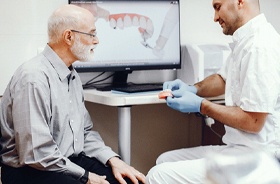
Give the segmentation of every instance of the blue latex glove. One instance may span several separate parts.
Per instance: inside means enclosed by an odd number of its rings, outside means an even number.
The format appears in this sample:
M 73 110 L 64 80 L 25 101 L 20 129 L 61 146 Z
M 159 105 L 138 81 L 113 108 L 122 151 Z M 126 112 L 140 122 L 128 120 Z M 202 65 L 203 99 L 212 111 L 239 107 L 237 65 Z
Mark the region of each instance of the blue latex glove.
M 174 109 L 184 113 L 191 112 L 200 112 L 200 109 L 202 101 L 205 98 L 202 98 L 193 93 L 189 91 L 185 91 L 184 93 L 181 93 L 181 91 L 177 90 L 173 91 L 172 90 L 173 97 L 167 97 L 166 101 L 168 106 Z
M 175 79 L 177 80 L 165 82 L 163 85 L 163 90 L 167 89 L 171 89 L 173 91 L 177 91 L 177 92 L 182 94 L 186 91 L 192 92 L 192 93 L 196 94 L 197 92 L 197 90 L 195 86 L 186 84 L 182 81 L 179 79 Z

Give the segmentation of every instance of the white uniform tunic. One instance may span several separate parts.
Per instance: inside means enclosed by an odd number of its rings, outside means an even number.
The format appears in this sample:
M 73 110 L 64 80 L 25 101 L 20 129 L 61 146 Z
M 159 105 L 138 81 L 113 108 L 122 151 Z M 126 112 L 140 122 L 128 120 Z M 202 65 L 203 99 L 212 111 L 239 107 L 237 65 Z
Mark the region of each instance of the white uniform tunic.
M 233 144 L 242 145 L 256 149 L 260 149 L 275 153 L 280 148 L 280 64 L 280 38 L 278 34 L 271 25 L 267 23 L 265 16 L 263 14 L 255 18 L 239 29 L 236 32 L 233 37 L 232 50 L 232 55 L 226 63 L 219 73 L 223 77 L 226 82 L 225 99 L 226 106 L 238 106 L 245 111 L 252 112 L 260 112 L 269 113 L 263 128 L 258 134 L 252 134 L 226 126 L 225 125 L 226 133 L 223 138 L 223 142 L 229 145 Z
M 232 53 L 219 73 L 226 82 L 225 100 L 226 106 L 237 106 L 245 111 L 269 113 L 263 128 L 260 132 L 256 134 L 248 133 L 226 126 L 226 133 L 222 140 L 228 145 L 218 146 L 204 146 L 170 151 L 162 154 L 157 160 L 157 165 L 150 170 L 147 176 L 147 183 L 154 184 L 167 184 L 174 183 L 178 184 L 195 183 L 205 183 L 206 171 L 206 159 L 210 152 L 214 152 L 222 154 L 229 154 L 240 155 L 252 151 L 263 150 L 274 154 L 280 158 L 280 151 L 278 151 L 280 146 L 280 36 L 268 22 L 263 14 L 261 14 L 251 20 L 236 31 L 233 36 L 233 42 L 231 45 Z M 270 175 L 264 172 L 262 178 Z

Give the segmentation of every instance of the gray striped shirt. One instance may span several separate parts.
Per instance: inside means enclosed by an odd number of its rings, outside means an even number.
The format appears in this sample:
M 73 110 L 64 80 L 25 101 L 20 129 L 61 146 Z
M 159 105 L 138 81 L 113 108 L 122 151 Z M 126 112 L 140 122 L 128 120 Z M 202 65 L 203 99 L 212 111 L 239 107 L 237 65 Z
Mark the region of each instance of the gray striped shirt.
M 81 81 L 75 70 L 69 70 L 65 64 L 51 48 L 47 45 L 42 53 L 19 67 L 12 78 L 1 100 L 1 112 L 0 116 L 2 137 L 0 143 L 2 147 L 1 157 L 4 164 L 14 167 L 19 167 L 27 165 L 40 170 L 55 171 L 71 175 L 76 178 L 80 178 L 84 173 L 84 169 L 70 161 L 67 157 L 78 154 L 83 151 L 88 156 L 96 158 L 105 164 L 110 157 L 117 156 L 110 148 L 106 146 L 98 133 L 92 130 L 92 122 L 89 114 L 84 105 L 83 91 Z

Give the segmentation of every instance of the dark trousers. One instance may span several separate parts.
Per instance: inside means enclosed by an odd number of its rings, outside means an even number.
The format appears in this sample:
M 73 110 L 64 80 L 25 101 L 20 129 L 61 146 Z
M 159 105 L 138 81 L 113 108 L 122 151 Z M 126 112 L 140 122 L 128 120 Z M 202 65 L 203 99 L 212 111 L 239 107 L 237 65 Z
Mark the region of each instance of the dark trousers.
M 48 171 L 41 171 L 28 166 L 23 167 L 19 168 L 15 168 L 3 165 L 1 169 L 1 179 L 3 184 L 81 184 L 81 181 L 77 180 L 70 176 L 61 173 Z M 100 175 L 106 175 L 106 180 L 111 184 L 120 184 L 115 178 L 112 172 L 111 166 L 110 168 L 105 166 L 95 158 L 90 158 L 81 154 L 77 157 L 70 157 L 69 159 L 86 170 L 93 173 Z M 133 184 L 128 178 L 124 178 L 128 184 Z

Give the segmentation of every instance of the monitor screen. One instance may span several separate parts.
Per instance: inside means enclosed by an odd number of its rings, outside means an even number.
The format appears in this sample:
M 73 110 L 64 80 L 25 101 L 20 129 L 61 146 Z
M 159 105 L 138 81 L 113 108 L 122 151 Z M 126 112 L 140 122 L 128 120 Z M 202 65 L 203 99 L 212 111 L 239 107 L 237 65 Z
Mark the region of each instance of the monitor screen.
M 69 4 L 74 4 L 85 8 L 91 11 L 95 16 L 96 20 L 95 24 L 97 29 L 97 35 L 99 43 L 95 50 L 93 61 L 83 62 L 78 61 L 73 64 L 74 68 L 79 72 L 129 71 L 138 70 L 169 69 L 178 69 L 181 65 L 180 28 L 179 0 L 93 0 L 89 1 L 69 0 Z

